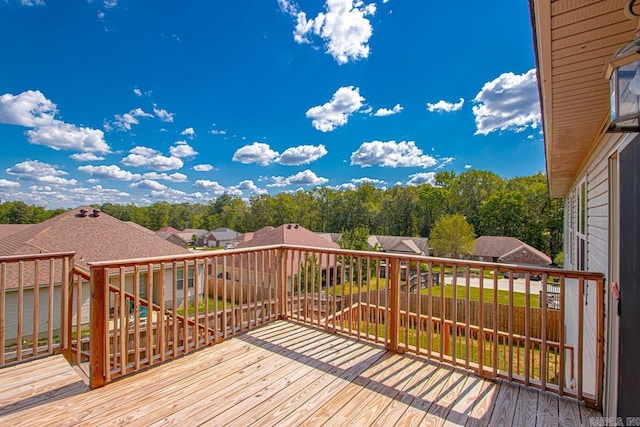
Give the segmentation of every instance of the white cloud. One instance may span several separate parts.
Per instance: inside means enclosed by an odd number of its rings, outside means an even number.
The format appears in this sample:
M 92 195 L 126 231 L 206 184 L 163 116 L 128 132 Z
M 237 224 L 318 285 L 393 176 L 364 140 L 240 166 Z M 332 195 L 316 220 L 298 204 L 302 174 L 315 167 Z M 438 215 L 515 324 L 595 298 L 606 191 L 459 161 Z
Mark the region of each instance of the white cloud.
M 351 156 L 351 165 L 359 165 L 363 167 L 368 167 L 374 165 L 378 165 L 384 167 L 420 167 L 425 168 L 433 166 L 437 163 L 435 158 L 431 156 L 423 154 L 423 151 L 416 146 L 414 141 L 401 141 L 397 143 L 393 141 L 384 142 L 380 141 L 373 141 L 371 142 L 364 142 Z
M 146 189 L 158 191 L 165 191 L 168 187 L 156 181 L 148 179 L 145 179 L 138 182 L 130 184 L 129 187 L 139 189 Z
M 110 152 L 110 148 L 104 139 L 104 133 L 100 130 L 84 127 L 80 127 L 55 119 L 57 112 L 56 105 L 45 97 L 40 91 L 25 91 L 18 95 L 5 94 L 0 96 L 0 123 L 23 126 L 33 128 L 26 132 L 29 142 L 33 144 L 43 145 L 55 150 L 68 149 L 84 152 L 91 152 L 106 153 Z
M 19 188 L 20 186 L 21 185 L 17 182 L 4 179 L 0 179 L 0 188 Z
M 139 124 L 138 117 L 144 117 L 149 118 L 153 117 L 153 115 L 144 111 L 140 108 L 134 108 L 130 112 L 122 114 L 118 114 L 114 116 L 114 121 L 111 123 L 120 130 L 127 131 L 131 130 L 132 125 L 136 125 Z
M 193 170 L 200 172 L 207 172 L 213 170 L 214 168 L 212 165 L 208 164 L 199 164 L 194 166 L 193 165 Z
M 468 169 L 472 168 L 472 165 L 471 164 L 467 164 L 463 167 L 466 169 Z
M 371 178 L 365 177 L 361 177 L 363 178 L 357 178 L 351 179 L 351 183 L 358 185 L 366 183 L 374 185 L 378 184 L 382 185 L 387 183 L 386 182 L 382 180 Z
M 123 181 L 128 181 L 140 179 L 141 175 L 130 172 L 122 169 L 116 165 L 84 165 L 77 168 L 80 171 L 89 174 L 94 178 L 107 179 L 111 179 Z
M 172 157 L 180 158 L 191 157 L 195 157 L 198 153 L 185 141 L 176 141 L 176 145 L 171 147 L 170 148 L 170 152 Z
M 117 0 L 104 0 L 103 4 L 106 9 L 110 9 L 116 7 L 117 5 Z
M 157 180 L 161 180 L 178 183 L 181 182 L 186 182 L 188 178 L 185 174 L 179 173 L 168 174 L 164 173 L 149 172 L 142 175 L 143 180 L 144 179 Z
M 122 159 L 122 163 L 127 166 L 138 167 L 144 167 L 151 170 L 160 172 L 182 168 L 184 164 L 180 158 L 174 157 L 169 157 L 162 155 L 158 150 L 146 147 L 141 146 L 133 148 L 129 151 L 129 155 Z
M 225 193 L 226 189 L 224 186 L 220 185 L 217 181 L 203 180 L 196 180 L 193 186 L 195 188 L 206 190 L 211 192 L 215 195 L 220 195 Z
M 57 106 L 39 91 L 28 90 L 17 95 L 13 95 L 8 93 L 0 95 L 0 123 L 28 127 L 34 127 L 51 124 L 57 112 Z
M 138 88 L 136 86 L 133 90 L 134 94 L 137 96 L 142 96 L 142 91 Z M 104 17 L 104 14 L 103 15 Z
M 76 185 L 77 181 L 74 179 L 68 179 L 61 177 L 69 174 L 55 166 L 44 162 L 28 160 L 17 164 L 5 170 L 8 174 L 16 176 L 22 180 L 44 183 L 55 185 Z
M 481 90 L 474 99 L 475 104 L 472 109 L 475 116 L 476 130 L 475 134 L 486 135 L 497 130 L 509 130 L 518 132 L 530 127 L 535 129 L 540 125 L 541 119 L 539 103 L 536 70 L 532 69 L 520 76 L 510 72 L 502 74 L 495 79 L 484 84 Z
M 312 171 L 308 169 L 293 175 L 286 177 L 276 176 L 272 177 L 273 183 L 266 186 L 269 187 L 274 187 L 297 186 L 317 186 L 326 184 L 328 181 L 328 179 L 323 177 L 319 177 Z
M 41 126 L 27 131 L 26 134 L 30 143 L 46 146 L 55 150 L 68 149 L 84 152 L 91 152 L 106 153 L 110 152 L 110 146 L 105 142 L 103 131 L 86 127 L 78 127 L 74 125 L 55 120 L 49 125 Z
M 310 163 L 319 159 L 327 154 L 327 151 L 324 145 L 321 144 L 317 146 L 311 145 L 304 145 L 288 148 L 281 154 L 277 160 L 277 163 L 284 165 L 301 165 Z
M 270 147 L 269 144 L 264 143 L 254 142 L 253 144 L 247 145 L 240 148 L 234 153 L 233 160 L 246 164 L 255 163 L 264 166 L 274 163 L 289 166 L 307 164 L 317 160 L 327 154 L 325 146 L 321 144 L 317 146 L 311 145 L 304 145 L 288 148 L 281 154 Z
M 227 133 L 227 131 L 225 130 L 220 130 L 214 129 L 210 131 L 211 134 L 216 135 L 226 135 Z
M 344 183 L 339 185 L 331 187 L 332 189 L 341 191 L 348 190 L 356 190 L 357 188 L 356 184 L 350 183 Z
M 441 100 L 435 103 L 427 103 L 427 107 L 426 107 L 429 112 L 454 112 L 459 110 L 463 107 L 465 100 L 461 98 L 457 103 L 448 102 L 444 100 Z
M 409 179 L 408 184 L 413 186 L 423 184 L 428 184 L 435 185 L 435 178 L 436 172 L 424 172 L 422 173 L 417 173 L 409 175 L 410 181 Z
M 282 11 L 289 14 L 296 19 L 296 25 L 294 31 L 294 40 L 298 43 L 311 43 L 310 37 L 314 35 L 320 38 L 324 41 L 326 53 L 330 54 L 340 65 L 348 62 L 367 58 L 370 53 L 369 41 L 373 32 L 372 24 L 367 17 L 375 15 L 376 7 L 374 3 L 365 5 L 362 0 L 327 0 L 325 4 L 325 12 L 320 12 L 315 18 L 307 19 L 306 13 L 300 10 L 299 6 L 292 0 L 277 0 Z
M 346 124 L 349 117 L 363 106 L 363 101 L 366 99 L 360 95 L 359 88 L 349 86 L 347 87 L 340 87 L 334 94 L 331 100 L 323 105 L 310 108 L 306 113 L 306 117 L 312 119 L 312 124 L 314 128 L 323 132 L 331 131 L 338 127 Z
M 72 159 L 80 162 L 93 161 L 101 161 L 105 159 L 104 157 L 95 155 L 94 153 L 76 153 L 69 156 Z
M 455 159 L 454 157 L 443 157 L 445 158 L 440 158 L 438 161 L 438 166 L 435 168 L 437 169 L 441 169 L 452 163 Z
M 231 194 L 241 195 L 245 192 L 247 192 L 254 195 L 267 194 L 266 190 L 258 187 L 252 180 L 242 180 L 238 185 L 227 188 L 227 192 Z
M 192 138 L 195 136 L 195 132 L 193 128 L 191 127 L 184 129 L 180 134 L 184 136 L 187 136 Z
M 269 145 L 264 143 L 254 142 L 253 144 L 244 146 L 238 149 L 234 154 L 232 160 L 245 164 L 256 163 L 262 166 L 266 166 L 274 162 L 278 158 L 279 154 L 278 152 L 271 149 Z
M 171 113 L 164 109 L 159 109 L 156 104 L 154 104 L 153 109 L 154 114 L 161 120 L 164 122 L 173 122 L 175 113 Z
M 21 0 L 21 5 L 24 6 L 30 7 L 35 6 L 42 6 L 40 7 L 46 6 L 46 3 L 43 1 L 45 0 Z
M 400 113 L 403 109 L 403 108 L 400 104 L 396 104 L 392 109 L 382 108 L 378 109 L 374 114 L 374 116 L 381 117 L 392 115 Z

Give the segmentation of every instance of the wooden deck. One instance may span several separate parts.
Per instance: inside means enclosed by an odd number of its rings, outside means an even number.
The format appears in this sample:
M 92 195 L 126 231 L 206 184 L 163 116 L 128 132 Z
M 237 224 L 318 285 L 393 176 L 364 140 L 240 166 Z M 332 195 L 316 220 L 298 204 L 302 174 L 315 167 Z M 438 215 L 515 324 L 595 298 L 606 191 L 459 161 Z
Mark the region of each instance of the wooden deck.
M 121 379 L 97 390 L 89 390 L 82 377 L 60 356 L 53 356 L 0 370 L 0 425 L 209 425 L 258 426 L 281 425 L 433 425 L 550 426 L 589 425 L 589 416 L 600 415 L 574 401 L 502 381 L 488 381 L 449 367 L 417 358 L 393 354 L 380 347 L 292 322 L 280 321 L 244 333 L 214 346 Z

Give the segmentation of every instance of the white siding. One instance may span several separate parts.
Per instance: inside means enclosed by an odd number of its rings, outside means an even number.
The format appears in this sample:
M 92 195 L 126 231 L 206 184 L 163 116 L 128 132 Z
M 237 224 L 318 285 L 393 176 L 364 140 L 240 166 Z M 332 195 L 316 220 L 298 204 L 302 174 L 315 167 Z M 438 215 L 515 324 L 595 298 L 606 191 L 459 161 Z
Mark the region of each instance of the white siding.
M 14 343 L 17 337 L 18 315 L 18 291 L 10 291 L 6 293 L 5 312 L 5 338 L 8 344 Z M 26 289 L 23 293 L 23 337 L 30 340 L 34 330 L 34 297 L 35 293 L 33 289 Z M 38 334 L 40 338 L 46 337 L 48 332 L 49 316 L 49 287 L 42 287 L 39 289 L 38 312 Z M 53 301 L 53 323 L 54 337 L 60 336 L 61 306 L 61 300 L 62 290 L 61 285 L 54 286 Z M 88 282 L 83 282 L 82 297 L 82 322 L 86 324 L 89 320 L 90 308 L 90 288 Z M 73 323 L 76 324 L 77 312 L 76 300 L 74 301 L 73 314 Z
M 614 134 L 606 134 L 585 160 L 583 167 L 575 178 L 573 186 L 565 198 L 565 268 L 576 269 L 576 254 L 575 241 L 572 242 L 571 229 L 577 227 L 577 199 L 580 182 L 586 182 L 587 192 L 587 220 L 586 235 L 587 249 L 586 270 L 603 273 L 608 280 L 609 273 L 609 211 L 609 158 L 623 148 L 636 135 Z M 584 312 L 584 364 L 586 370 L 595 360 L 596 343 L 590 338 L 595 336 L 597 320 L 596 315 L 596 294 L 593 283 L 586 287 L 586 303 L 582 308 Z M 565 310 L 567 317 L 567 339 L 574 340 L 578 337 L 570 324 L 577 324 L 578 300 L 573 298 L 568 298 Z M 584 392 L 591 392 L 593 375 L 585 377 Z M 604 379 L 605 396 L 612 392 L 607 388 L 615 383 L 617 379 Z M 605 336 L 605 348 L 610 345 L 617 346 L 617 340 Z M 615 414 L 615 409 L 611 407 L 604 407 L 604 415 Z M 609 300 L 608 287 L 605 286 L 605 302 Z M 605 306 L 605 313 L 609 313 L 609 309 Z M 605 366 L 608 361 L 605 353 Z

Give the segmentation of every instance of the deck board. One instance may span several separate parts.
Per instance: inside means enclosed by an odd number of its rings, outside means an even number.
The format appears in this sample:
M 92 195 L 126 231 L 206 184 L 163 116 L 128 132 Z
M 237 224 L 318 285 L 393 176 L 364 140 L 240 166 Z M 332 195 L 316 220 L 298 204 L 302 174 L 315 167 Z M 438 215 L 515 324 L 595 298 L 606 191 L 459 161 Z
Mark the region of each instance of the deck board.
M 278 321 L 254 329 L 212 346 L 115 381 L 99 389 L 89 390 L 82 378 L 61 356 L 53 356 L 0 369 L 0 425 L 24 426 L 45 425 L 167 425 L 182 424 L 279 426 L 284 425 L 480 425 L 578 425 L 597 413 L 572 400 L 502 381 L 491 381 L 420 357 L 394 354 L 377 345 L 292 322 Z

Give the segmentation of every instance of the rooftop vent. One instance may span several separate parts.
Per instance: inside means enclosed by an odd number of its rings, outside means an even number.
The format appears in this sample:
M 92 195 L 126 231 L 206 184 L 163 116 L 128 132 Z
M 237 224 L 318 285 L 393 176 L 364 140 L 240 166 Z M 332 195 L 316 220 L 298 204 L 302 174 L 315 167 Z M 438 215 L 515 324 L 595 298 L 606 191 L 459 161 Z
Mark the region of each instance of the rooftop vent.
M 93 212 L 93 216 L 95 217 L 99 217 L 101 212 L 99 209 L 94 209 Z
M 88 213 L 88 210 L 85 209 L 81 209 L 80 212 L 80 216 L 82 217 L 86 217 Z

